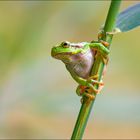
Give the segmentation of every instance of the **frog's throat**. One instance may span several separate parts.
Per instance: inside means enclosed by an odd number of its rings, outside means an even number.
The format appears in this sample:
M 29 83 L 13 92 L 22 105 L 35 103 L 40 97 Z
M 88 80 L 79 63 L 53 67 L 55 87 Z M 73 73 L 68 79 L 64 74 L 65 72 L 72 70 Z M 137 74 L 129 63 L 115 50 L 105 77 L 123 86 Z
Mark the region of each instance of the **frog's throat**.
M 64 58 L 64 57 L 68 57 L 72 55 L 72 52 L 64 52 L 66 53 L 61 53 L 53 54 L 52 52 L 52 56 L 57 59 L 61 59 L 60 60 Z

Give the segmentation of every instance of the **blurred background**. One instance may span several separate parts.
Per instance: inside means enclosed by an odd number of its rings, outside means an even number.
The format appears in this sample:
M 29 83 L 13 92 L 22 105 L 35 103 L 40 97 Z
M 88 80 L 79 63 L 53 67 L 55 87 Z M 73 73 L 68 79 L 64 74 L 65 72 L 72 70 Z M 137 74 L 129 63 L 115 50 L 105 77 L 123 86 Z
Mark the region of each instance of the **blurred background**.
M 54 59 L 50 56 L 50 52 L 53 45 L 57 44 L 65 40 L 72 42 L 78 42 L 96 40 L 99 29 L 104 23 L 107 13 L 109 7 L 110 1 L 27 1 L 1 1 L 0 4 L 0 139 L 8 138 L 27 139 L 25 138 L 63 139 L 70 138 L 81 105 L 80 103 L 80 99 L 75 93 L 77 83 L 73 80 L 62 62 Z M 97 96 L 85 133 L 84 138 L 92 138 L 96 139 L 107 138 L 105 139 L 114 138 L 118 139 L 125 138 L 140 138 L 140 82 L 140 41 L 139 37 L 140 33 L 140 28 L 138 28 L 129 32 L 115 35 L 111 47 L 110 60 L 106 74 L 104 78 L 105 86 L 101 94 Z M 122 1 L 121 11 L 132 4 L 138 3 L 138 1 Z

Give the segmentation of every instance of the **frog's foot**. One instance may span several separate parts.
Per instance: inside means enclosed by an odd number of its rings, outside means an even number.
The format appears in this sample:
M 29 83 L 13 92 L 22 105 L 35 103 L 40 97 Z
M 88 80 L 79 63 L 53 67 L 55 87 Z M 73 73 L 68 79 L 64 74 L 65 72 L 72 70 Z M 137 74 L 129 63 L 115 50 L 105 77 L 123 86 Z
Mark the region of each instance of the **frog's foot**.
M 83 104 L 84 98 L 85 97 L 87 97 L 86 104 L 89 104 L 89 102 L 95 99 L 95 96 L 91 94 L 87 93 L 88 94 L 84 94 L 86 95 L 82 97 L 80 101 L 81 103 L 82 104 Z
M 88 93 L 84 95 L 90 100 L 94 100 L 95 98 L 95 96 L 91 94 Z
M 100 40 L 101 43 L 106 47 L 108 47 L 110 44 L 107 42 L 103 40 Z
M 91 101 L 95 99 L 95 96 L 88 93 L 85 95 L 87 97 L 86 104 L 88 105 Z
M 98 77 L 98 75 L 96 75 L 89 77 L 88 80 L 92 85 L 97 84 L 98 85 L 98 89 L 92 88 L 91 88 L 96 94 L 100 93 L 100 92 L 104 86 L 104 83 L 101 81 L 97 81 Z M 91 92 L 90 91 L 90 93 L 91 93 Z
M 97 94 L 99 94 L 104 86 L 104 84 L 105 83 L 94 80 L 92 80 L 93 85 L 96 84 L 98 84 L 98 89 L 92 88 L 93 91 Z
M 87 93 L 88 94 L 92 95 L 94 90 L 95 94 L 96 93 L 99 91 L 95 89 L 92 84 L 90 84 L 87 86 L 79 85 L 77 88 L 76 92 L 78 96 L 82 96 L 83 97 L 87 95 L 88 97 Z M 91 96 L 91 98 L 92 98 L 92 97 Z
M 87 90 L 87 86 L 79 85 L 76 90 L 77 95 L 80 96 L 84 96 L 84 94 L 90 92 Z
M 80 84 L 77 88 L 76 93 L 79 95 L 77 96 L 82 96 L 81 101 L 80 99 L 81 105 L 83 103 L 85 96 L 87 98 L 86 103 L 89 103 L 90 101 L 95 99 L 95 96 L 92 94 L 93 90 L 89 87 L 81 85 Z

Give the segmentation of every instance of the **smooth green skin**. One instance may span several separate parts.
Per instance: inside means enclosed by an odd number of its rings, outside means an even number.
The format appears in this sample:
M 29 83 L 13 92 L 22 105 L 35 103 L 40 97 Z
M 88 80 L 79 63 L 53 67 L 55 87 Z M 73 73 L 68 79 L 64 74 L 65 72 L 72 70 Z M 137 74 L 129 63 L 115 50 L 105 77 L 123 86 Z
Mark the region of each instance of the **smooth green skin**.
M 63 42 L 59 45 L 54 46 L 52 49 L 51 54 L 53 58 L 54 56 L 54 58 L 62 60 L 65 64 L 68 62 L 70 62 L 70 56 L 75 55 L 79 53 L 82 54 L 84 54 L 91 49 L 98 52 L 97 55 L 99 54 L 104 57 L 102 58 L 107 58 L 107 56 L 109 53 L 109 49 L 106 47 L 101 43 L 96 41 L 96 42 L 87 43 L 87 42 L 80 43 L 74 44 L 76 43 L 68 43 L 70 42 L 66 43 L 69 45 L 65 45 L 66 42 Z M 96 90 L 93 85 L 92 83 L 94 82 L 96 83 L 98 82 L 92 79 L 88 80 L 89 79 L 85 79 L 81 77 L 80 77 L 77 75 L 75 73 L 72 69 L 71 67 L 66 65 L 67 70 L 68 70 L 75 81 L 80 85 L 82 85 L 90 88 L 94 91 Z M 85 94 L 83 94 L 81 95 L 80 90 L 81 89 L 77 88 L 76 92 L 79 96 L 85 96 Z M 79 45 L 83 45 L 82 46 L 81 48 L 76 47 Z M 68 54 L 70 55 L 67 55 Z M 82 57 L 81 58 L 82 60 Z

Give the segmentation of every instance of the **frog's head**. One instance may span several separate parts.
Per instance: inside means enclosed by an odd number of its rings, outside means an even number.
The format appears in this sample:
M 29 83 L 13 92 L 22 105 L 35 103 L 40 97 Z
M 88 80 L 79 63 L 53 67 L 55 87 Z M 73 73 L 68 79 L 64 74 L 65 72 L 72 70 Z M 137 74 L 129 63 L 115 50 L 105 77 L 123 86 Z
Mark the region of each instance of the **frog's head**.
M 85 44 L 87 44 L 86 42 L 78 43 L 71 43 L 67 41 L 62 42 L 60 45 L 58 45 L 54 46 L 52 49 L 51 53 L 52 57 L 56 58 L 57 59 L 61 60 L 66 63 L 71 62 L 72 56 L 77 56 L 78 54 L 81 55 L 87 52 L 89 49 L 88 45 Z

